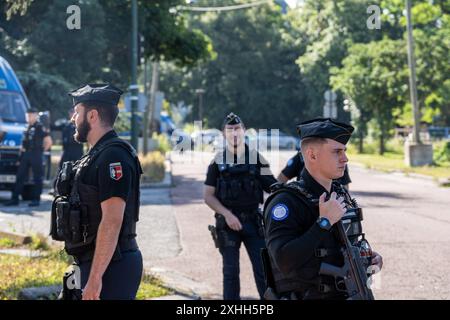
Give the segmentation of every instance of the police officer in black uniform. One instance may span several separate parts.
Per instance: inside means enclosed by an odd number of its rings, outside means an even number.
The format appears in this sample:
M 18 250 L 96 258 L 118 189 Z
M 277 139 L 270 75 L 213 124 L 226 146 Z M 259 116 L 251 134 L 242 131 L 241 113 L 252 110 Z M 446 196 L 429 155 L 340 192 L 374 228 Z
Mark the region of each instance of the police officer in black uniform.
M 16 176 L 16 184 L 12 194 L 12 199 L 4 204 L 7 206 L 19 205 L 19 196 L 22 192 L 27 178 L 28 179 L 29 168 L 31 167 L 33 175 L 34 184 L 32 200 L 28 205 L 32 207 L 40 205 L 40 198 L 43 186 L 44 164 L 43 152 L 49 150 L 52 144 L 52 141 L 49 133 L 38 119 L 38 110 L 34 108 L 27 109 L 27 118 L 28 126 L 24 134 L 23 138 L 20 158 L 20 162 Z
M 263 235 L 262 218 L 258 207 L 263 201 L 263 191 L 270 191 L 269 186 L 277 182 L 270 171 L 269 165 L 256 150 L 251 150 L 244 142 L 245 128 L 240 118 L 231 112 L 223 122 L 223 132 L 226 142 L 226 147 L 224 151 L 218 153 L 213 161 L 209 166 L 205 183 L 204 198 L 206 204 L 215 211 L 217 238 L 216 246 L 218 246 L 223 259 L 223 299 L 228 300 L 240 300 L 239 259 L 239 249 L 243 242 L 251 259 L 256 285 L 261 298 L 264 293 L 265 287 L 260 250 L 265 247 Z
M 69 122 L 65 124 L 61 127 L 62 137 L 62 143 L 63 151 L 59 165 L 59 169 L 62 169 L 62 164 L 67 161 L 75 161 L 79 159 L 83 156 L 83 144 L 76 141 L 74 137 L 76 129 L 73 122 L 69 121 Z M 69 119 L 71 119 L 74 113 L 74 109 L 70 107 L 69 114 Z
M 284 183 L 296 177 L 296 180 L 300 180 L 302 171 L 304 167 L 304 161 L 300 150 L 295 156 L 289 159 L 286 165 L 279 174 L 277 178 L 278 181 Z M 348 171 L 348 165 L 345 166 L 344 175 L 340 178 L 335 180 L 348 190 L 350 185 L 351 181 Z
M 89 84 L 69 93 L 73 97 L 74 113 L 72 120 L 76 127 L 75 140 L 81 143 L 87 142 L 91 149 L 76 163 L 65 162 L 57 180 L 56 187 L 57 195 L 53 203 L 51 236 L 56 240 L 65 241 L 65 250 L 75 258 L 81 272 L 81 286 L 84 300 L 103 299 L 134 299 L 140 283 L 143 269 L 142 257 L 136 241 L 136 222 L 138 221 L 140 196 L 139 183 L 142 170 L 135 150 L 127 143 L 119 138 L 112 128 L 118 113 L 118 104 L 122 91 L 109 84 Z
M 336 232 L 336 224 L 348 212 L 356 212 L 357 202 L 351 199 L 346 191 L 340 184 L 332 181 L 343 176 L 348 159 L 345 153 L 347 143 L 354 129 L 352 126 L 329 119 L 317 119 L 300 124 L 298 128 L 302 141 L 302 154 L 305 161 L 305 166 L 301 173 L 300 180 L 286 184 L 277 184 L 272 187 L 273 192 L 266 201 L 264 213 L 266 233 L 266 242 L 272 266 L 274 285 L 279 298 L 296 299 L 345 299 L 350 298 L 344 288 L 339 287 L 339 281 L 333 277 L 318 273 L 322 262 L 340 267 L 343 263 L 342 245 L 339 241 Z M 357 221 L 350 220 L 352 228 L 346 228 L 348 238 L 357 246 L 367 254 L 367 268 L 371 265 L 382 268 L 382 257 L 370 250 L 362 232 L 360 221 L 362 217 L 357 216 Z

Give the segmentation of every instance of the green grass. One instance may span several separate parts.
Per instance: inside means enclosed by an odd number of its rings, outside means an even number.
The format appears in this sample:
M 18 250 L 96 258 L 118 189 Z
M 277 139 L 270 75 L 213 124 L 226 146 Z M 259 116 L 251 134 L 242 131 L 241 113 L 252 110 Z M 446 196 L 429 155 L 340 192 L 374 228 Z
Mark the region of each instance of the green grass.
M 61 255 L 57 252 L 54 252 L 45 257 L 32 258 L 10 255 L 0 254 L 0 300 L 14 300 L 18 299 L 19 292 L 24 288 L 31 287 L 56 285 L 60 283 L 65 270 L 68 265 L 67 256 Z
M 171 293 L 168 289 L 164 287 L 162 281 L 157 278 L 151 275 L 144 275 L 137 294 L 136 299 L 139 300 L 144 300 L 148 299 L 162 296 L 167 295 Z
M 400 171 L 407 174 L 412 173 L 425 175 L 433 177 L 437 179 L 444 178 L 450 178 L 450 163 L 441 163 L 437 165 L 418 167 L 410 167 L 405 164 L 403 154 L 400 154 L 392 152 L 386 152 L 383 156 L 375 154 L 360 154 L 356 153 L 352 150 L 348 150 L 349 163 L 354 162 L 362 164 L 367 168 L 388 172 L 395 171 Z
M 32 258 L 13 255 L 0 254 L 0 300 L 17 300 L 21 290 L 28 287 L 48 286 L 61 284 L 62 278 L 66 269 L 70 264 L 71 258 L 62 251 L 50 250 L 48 255 L 44 257 L 38 257 Z M 159 279 L 151 275 L 144 275 L 137 295 L 137 299 L 142 300 L 153 298 L 169 294 L 169 290 L 165 288 Z M 2 241 L 5 248 L 9 241 Z M 55 299 L 58 297 L 50 297 Z
M 7 238 L 0 238 L 0 249 L 5 248 L 7 249 L 16 247 L 18 245 L 14 240 Z

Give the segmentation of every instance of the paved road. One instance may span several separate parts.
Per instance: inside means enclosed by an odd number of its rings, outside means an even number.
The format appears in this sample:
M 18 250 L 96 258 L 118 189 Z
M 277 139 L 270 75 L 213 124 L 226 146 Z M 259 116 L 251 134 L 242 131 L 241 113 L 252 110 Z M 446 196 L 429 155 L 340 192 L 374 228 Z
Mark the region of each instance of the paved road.
M 376 277 L 374 293 L 378 299 L 450 299 L 450 276 L 447 271 L 450 259 L 450 189 L 437 187 L 431 180 L 406 177 L 402 175 L 381 173 L 368 170 L 354 164 L 350 164 L 350 173 L 353 180 L 351 187 L 352 193 L 364 209 L 364 228 L 372 247 L 383 255 L 385 262 L 383 271 Z M 171 191 L 173 209 L 178 225 L 182 250 L 179 256 L 159 262 L 160 267 L 178 271 L 195 280 L 206 284 L 213 294 L 220 296 L 221 290 L 221 257 L 214 247 L 205 226 L 213 222 L 212 211 L 202 203 L 202 186 L 207 166 L 212 155 L 196 153 L 191 159 L 189 155 L 182 158 L 173 156 L 173 169 L 176 186 Z M 244 249 L 241 253 L 241 268 L 242 296 L 253 298 L 257 296 L 251 273 L 250 265 Z M 282 166 L 293 153 L 281 152 L 277 165 L 273 166 L 273 171 L 276 175 Z M 276 157 L 266 156 L 271 163 L 276 163 Z
M 450 188 L 438 188 L 432 181 L 370 171 L 350 163 L 351 191 L 364 209 L 364 227 L 372 247 L 383 255 L 385 262 L 384 269 L 376 280 L 375 296 L 379 299 L 450 299 L 450 276 L 447 271 L 450 261 Z M 138 226 L 138 240 L 144 255 L 145 268 L 167 275 L 178 284 L 191 288 L 205 297 L 220 298 L 222 290 L 221 257 L 213 244 L 206 226 L 214 222 L 212 211 L 203 203 L 202 194 L 205 172 L 213 154 L 203 153 L 187 153 L 182 157 L 173 155 L 173 170 L 175 187 L 168 189 L 142 189 L 141 217 Z M 22 203 L 20 207 L 0 208 L 0 229 L 14 229 L 21 232 L 31 230 L 47 233 L 50 204 L 50 197 L 45 196 L 46 201 L 36 210 L 31 211 Z M 244 298 L 256 298 L 257 294 L 246 252 L 241 249 L 241 293 Z M 293 152 L 281 152 L 279 157 L 267 156 L 276 175 Z M 0 192 L 0 199 L 6 199 L 10 194 Z

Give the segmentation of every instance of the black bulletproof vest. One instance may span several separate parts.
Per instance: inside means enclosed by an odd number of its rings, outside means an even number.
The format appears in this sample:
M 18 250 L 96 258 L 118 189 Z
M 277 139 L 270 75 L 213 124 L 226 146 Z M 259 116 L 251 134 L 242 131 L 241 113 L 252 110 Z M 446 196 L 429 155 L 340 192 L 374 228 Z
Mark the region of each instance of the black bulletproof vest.
M 304 265 L 288 274 L 285 274 L 280 271 L 272 256 L 269 253 L 273 276 L 277 293 L 282 293 L 293 292 L 304 293 L 310 289 L 318 291 L 321 285 L 325 284 L 329 285 L 334 283 L 334 278 L 326 276 L 319 276 L 319 271 L 321 263 L 323 262 L 338 266 L 343 266 L 343 257 L 340 252 L 341 246 L 338 241 L 337 236 L 333 227 L 332 231 L 326 234 L 321 242 L 315 250 L 315 252 L 308 261 Z M 303 179 L 286 184 L 277 184 L 272 186 L 272 193 L 265 202 L 264 217 L 267 226 L 269 216 L 265 206 L 278 194 L 287 192 L 303 203 L 308 208 L 307 212 L 302 212 L 307 218 L 307 224 L 304 228 L 308 229 L 316 222 L 319 215 L 318 206 L 318 199 L 315 199 L 305 187 Z
M 43 137 L 38 135 L 37 134 L 38 131 L 42 131 L 43 129 L 43 125 L 38 121 L 33 124 L 33 125 L 28 127 L 26 131 L 24 133 L 24 138 L 22 142 L 22 145 L 25 150 L 28 151 L 43 152 Z
M 65 241 L 66 251 L 72 255 L 80 255 L 92 250 L 95 246 L 95 240 L 102 215 L 101 204 L 100 204 L 98 187 L 93 185 L 89 185 L 82 182 L 85 171 L 103 151 L 112 146 L 119 146 L 135 158 L 137 174 L 135 181 L 135 186 L 131 189 L 132 193 L 126 204 L 123 221 L 119 237 L 119 244 L 126 244 L 126 240 L 133 240 L 136 236 L 136 223 L 139 218 L 139 206 L 140 190 L 139 185 L 142 172 L 141 166 L 135 150 L 126 142 L 118 138 L 114 138 L 106 141 L 96 148 L 93 152 L 89 153 L 76 162 L 74 166 L 75 174 L 74 179 L 69 198 L 70 208 L 79 208 L 81 212 L 81 224 L 86 232 L 85 236 L 78 242 Z
M 255 164 L 236 164 L 232 165 L 223 163 L 225 164 L 218 164 L 219 173 L 220 175 L 216 187 L 216 196 L 224 206 L 231 207 L 258 206 L 258 204 L 263 202 L 263 190 L 260 182 L 258 178 L 260 174 L 260 168 Z

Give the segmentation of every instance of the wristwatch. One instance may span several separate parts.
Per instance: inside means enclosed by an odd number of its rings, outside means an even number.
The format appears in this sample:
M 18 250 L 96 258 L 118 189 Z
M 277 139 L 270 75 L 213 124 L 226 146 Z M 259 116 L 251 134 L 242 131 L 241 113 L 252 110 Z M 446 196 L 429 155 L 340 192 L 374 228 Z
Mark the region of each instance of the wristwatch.
M 320 228 L 324 230 L 328 231 L 330 230 L 332 226 L 330 222 L 327 218 L 323 217 L 319 217 L 316 222 L 317 222 Z

